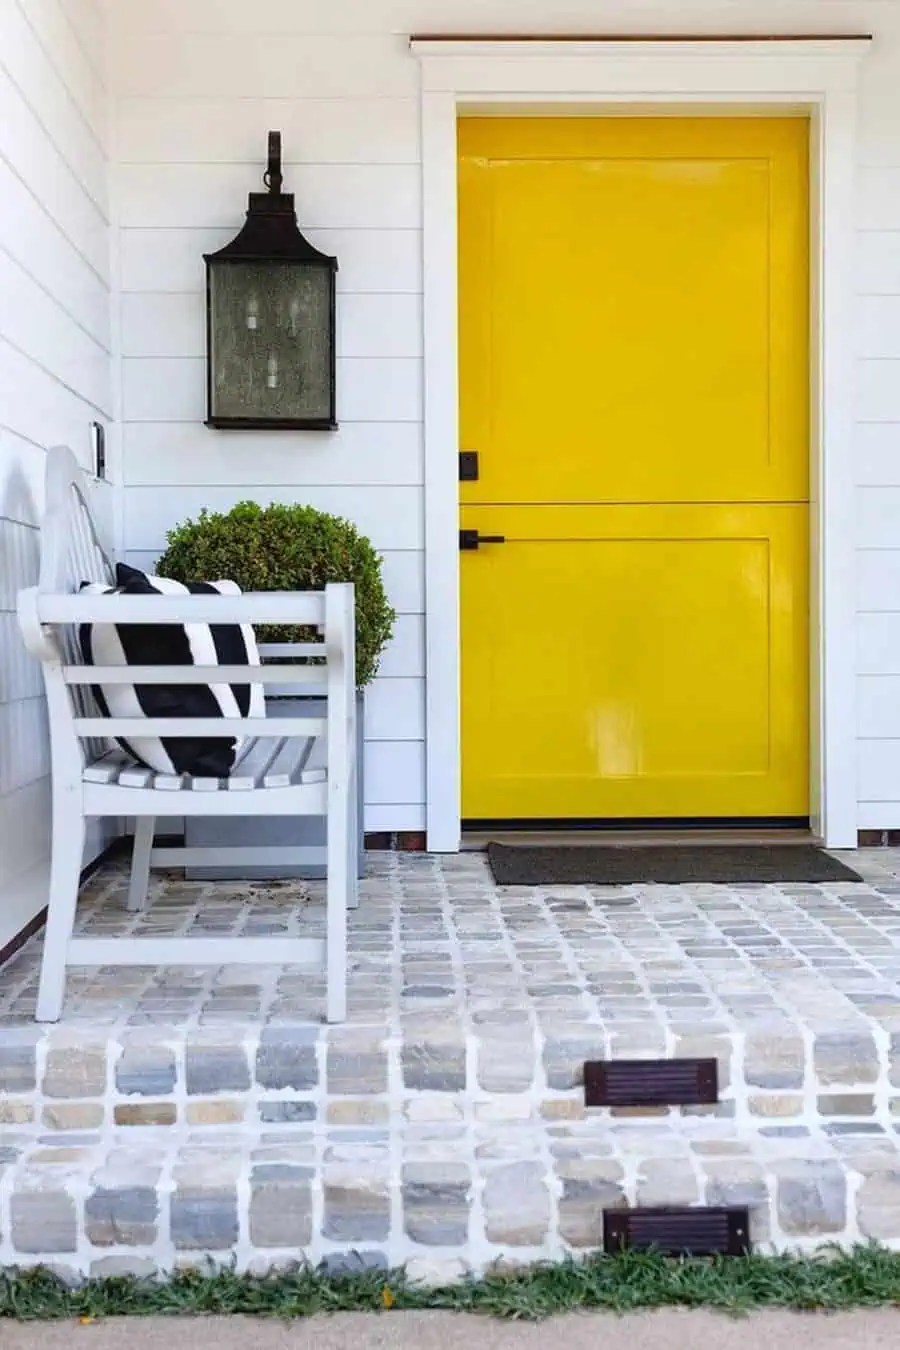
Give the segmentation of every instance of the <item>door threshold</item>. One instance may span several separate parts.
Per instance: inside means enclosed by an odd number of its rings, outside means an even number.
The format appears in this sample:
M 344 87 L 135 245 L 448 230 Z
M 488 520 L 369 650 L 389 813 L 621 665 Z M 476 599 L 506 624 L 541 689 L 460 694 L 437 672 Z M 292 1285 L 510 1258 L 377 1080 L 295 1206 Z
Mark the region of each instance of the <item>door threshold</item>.
M 677 846 L 685 848 L 707 846 L 753 847 L 822 844 L 809 828 L 687 830 L 678 828 L 646 830 L 581 830 L 527 831 L 523 830 L 465 831 L 462 836 L 461 851 L 484 851 L 490 842 L 517 846 L 550 847 L 575 847 L 594 846 L 617 847 Z

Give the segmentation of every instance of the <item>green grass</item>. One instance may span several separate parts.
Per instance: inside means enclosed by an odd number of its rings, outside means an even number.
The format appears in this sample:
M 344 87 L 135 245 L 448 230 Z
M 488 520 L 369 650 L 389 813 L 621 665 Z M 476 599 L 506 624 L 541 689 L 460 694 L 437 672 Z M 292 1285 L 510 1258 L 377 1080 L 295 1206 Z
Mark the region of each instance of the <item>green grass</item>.
M 49 1320 L 122 1316 L 239 1314 L 291 1318 L 343 1311 L 393 1312 L 414 1309 L 440 1309 L 533 1321 L 580 1308 L 618 1312 L 673 1306 L 716 1309 L 735 1315 L 766 1306 L 808 1311 L 900 1305 L 900 1256 L 871 1244 L 843 1253 L 825 1249 L 815 1258 L 761 1256 L 674 1261 L 656 1255 L 624 1253 L 488 1275 L 446 1287 L 426 1288 L 408 1283 L 401 1272 L 368 1272 L 337 1276 L 304 1266 L 264 1278 L 225 1272 L 183 1272 L 161 1281 L 120 1278 L 93 1280 L 73 1289 L 46 1269 L 0 1272 L 0 1319 Z

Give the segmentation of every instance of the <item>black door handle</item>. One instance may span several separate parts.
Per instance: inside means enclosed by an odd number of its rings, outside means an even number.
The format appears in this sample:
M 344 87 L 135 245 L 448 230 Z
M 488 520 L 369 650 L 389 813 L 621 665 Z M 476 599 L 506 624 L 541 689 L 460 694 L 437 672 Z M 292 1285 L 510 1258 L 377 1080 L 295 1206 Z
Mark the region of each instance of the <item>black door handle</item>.
M 477 529 L 460 529 L 459 534 L 459 551 L 466 551 L 477 550 L 481 544 L 499 544 L 507 542 L 504 535 L 481 535 Z

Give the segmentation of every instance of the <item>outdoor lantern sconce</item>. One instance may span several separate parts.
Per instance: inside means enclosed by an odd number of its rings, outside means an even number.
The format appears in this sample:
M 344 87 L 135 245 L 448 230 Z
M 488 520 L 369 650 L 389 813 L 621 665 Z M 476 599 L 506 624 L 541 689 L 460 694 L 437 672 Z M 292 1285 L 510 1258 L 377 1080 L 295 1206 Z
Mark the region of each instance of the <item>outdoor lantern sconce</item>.
M 246 222 L 237 236 L 218 252 L 204 256 L 207 273 L 207 427 L 224 429 L 336 429 L 335 356 L 335 285 L 337 260 L 318 251 L 304 238 L 297 225 L 293 193 L 282 193 L 281 133 L 268 133 L 268 167 L 264 178 L 268 191 L 250 194 Z

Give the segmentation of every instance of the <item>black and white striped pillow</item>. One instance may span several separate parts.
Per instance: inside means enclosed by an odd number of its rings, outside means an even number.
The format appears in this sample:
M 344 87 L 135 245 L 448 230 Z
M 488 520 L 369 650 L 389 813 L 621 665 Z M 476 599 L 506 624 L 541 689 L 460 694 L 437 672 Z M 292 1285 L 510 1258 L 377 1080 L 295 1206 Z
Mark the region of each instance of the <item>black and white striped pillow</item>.
M 80 627 L 80 643 L 85 664 L 104 666 L 157 665 L 261 665 L 252 625 L 231 624 L 139 625 L 85 624 Z M 93 689 L 102 714 L 114 717 L 265 717 L 263 685 L 115 685 Z M 225 778 L 233 767 L 241 741 L 235 737 L 154 739 L 149 737 L 118 742 L 136 761 L 160 773 Z M 226 581 L 183 584 L 144 573 L 125 564 L 117 564 L 115 588 L 93 582 L 80 588 L 86 593 L 138 595 L 241 594 L 236 582 Z

